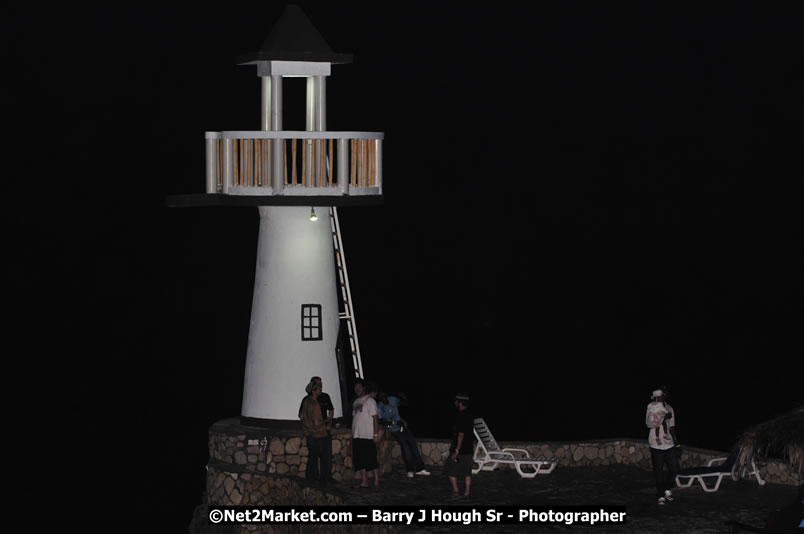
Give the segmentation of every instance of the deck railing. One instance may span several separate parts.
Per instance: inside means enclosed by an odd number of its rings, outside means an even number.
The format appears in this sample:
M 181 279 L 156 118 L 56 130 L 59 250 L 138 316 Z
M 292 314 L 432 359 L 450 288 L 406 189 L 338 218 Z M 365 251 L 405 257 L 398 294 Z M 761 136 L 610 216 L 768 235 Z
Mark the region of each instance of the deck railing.
M 206 132 L 206 193 L 250 195 L 328 195 L 382 194 L 382 133 L 354 132 L 263 131 Z

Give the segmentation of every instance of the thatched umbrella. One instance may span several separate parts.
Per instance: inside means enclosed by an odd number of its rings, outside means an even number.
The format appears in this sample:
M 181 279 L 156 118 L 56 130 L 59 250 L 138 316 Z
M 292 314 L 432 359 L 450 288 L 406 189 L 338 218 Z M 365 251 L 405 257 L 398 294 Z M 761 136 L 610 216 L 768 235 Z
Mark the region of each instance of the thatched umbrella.
M 745 431 L 738 444 L 741 450 L 738 461 L 739 465 L 744 466 L 750 464 L 751 460 L 763 460 L 771 456 L 780 455 L 788 465 L 791 473 L 796 473 L 800 479 L 804 461 L 804 405 L 792 411 L 785 413 L 752 427 Z

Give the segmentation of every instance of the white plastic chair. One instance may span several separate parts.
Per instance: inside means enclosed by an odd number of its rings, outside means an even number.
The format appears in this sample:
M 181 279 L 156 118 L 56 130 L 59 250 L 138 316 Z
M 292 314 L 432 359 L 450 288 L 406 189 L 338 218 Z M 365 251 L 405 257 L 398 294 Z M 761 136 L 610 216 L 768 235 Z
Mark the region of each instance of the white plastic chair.
M 533 478 L 539 474 L 549 474 L 554 470 L 557 464 L 556 460 L 552 458 L 534 458 L 530 456 L 527 450 L 518 448 L 500 448 L 485 422 L 483 418 L 475 418 L 474 423 L 474 433 L 477 439 L 477 443 L 473 460 L 479 466 L 472 469 L 473 474 L 478 474 L 481 470 L 488 471 L 494 470 L 500 464 L 512 464 L 520 476 L 524 478 Z
M 716 492 L 724 478 L 728 476 L 734 480 L 738 480 L 737 465 L 736 461 L 738 457 L 739 451 L 735 451 L 728 457 L 723 457 L 711 459 L 705 467 L 680 469 L 675 479 L 676 485 L 681 488 L 687 488 L 697 481 L 705 492 Z M 764 485 L 767 482 L 762 479 L 758 470 L 753 460 L 751 460 L 750 469 L 747 474 L 748 477 L 754 476 L 760 485 Z M 704 479 L 714 479 L 714 485 L 708 487 Z

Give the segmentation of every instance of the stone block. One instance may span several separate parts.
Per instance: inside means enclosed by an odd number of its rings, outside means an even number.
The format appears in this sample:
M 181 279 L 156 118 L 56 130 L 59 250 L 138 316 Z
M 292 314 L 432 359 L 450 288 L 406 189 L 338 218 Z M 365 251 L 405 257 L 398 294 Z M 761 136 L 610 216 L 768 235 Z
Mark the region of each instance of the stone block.
M 287 440 L 285 447 L 285 452 L 288 454 L 297 454 L 301 447 L 301 437 L 292 437 Z
M 279 474 L 287 474 L 289 471 L 289 467 L 287 463 L 283 462 L 279 463 L 276 463 L 276 473 Z
M 297 466 L 301 463 L 301 459 L 299 455 L 295 454 L 290 454 L 285 457 L 285 462 L 289 465 L 297 465 Z
M 269 447 L 269 452 L 275 456 L 278 455 L 283 455 L 285 451 L 284 445 L 282 441 L 279 437 L 272 438 Z

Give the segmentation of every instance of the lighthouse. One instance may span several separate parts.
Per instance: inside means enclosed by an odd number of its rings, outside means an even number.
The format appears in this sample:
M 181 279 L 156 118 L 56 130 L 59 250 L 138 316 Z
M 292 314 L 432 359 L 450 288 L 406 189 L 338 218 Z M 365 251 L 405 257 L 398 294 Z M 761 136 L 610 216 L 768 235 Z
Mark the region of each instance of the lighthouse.
M 327 82 L 334 66 L 352 62 L 352 55 L 334 52 L 299 7 L 287 6 L 258 51 L 238 58 L 238 64 L 255 69 L 261 88 L 259 131 L 234 130 L 206 133 L 206 193 L 176 195 L 167 199 L 170 206 L 235 206 L 259 211 L 260 218 L 254 286 L 245 368 L 241 416 L 251 421 L 298 420 L 299 403 L 306 384 L 312 376 L 320 376 L 335 405 L 335 417 L 343 416 L 345 373 L 362 377 L 362 366 L 337 211 L 338 207 L 368 205 L 382 202 L 382 133 L 353 131 L 337 132 L 326 130 Z M 283 79 L 290 77 L 306 78 L 305 130 L 283 130 Z M 351 362 L 339 361 L 339 336 L 348 336 Z

